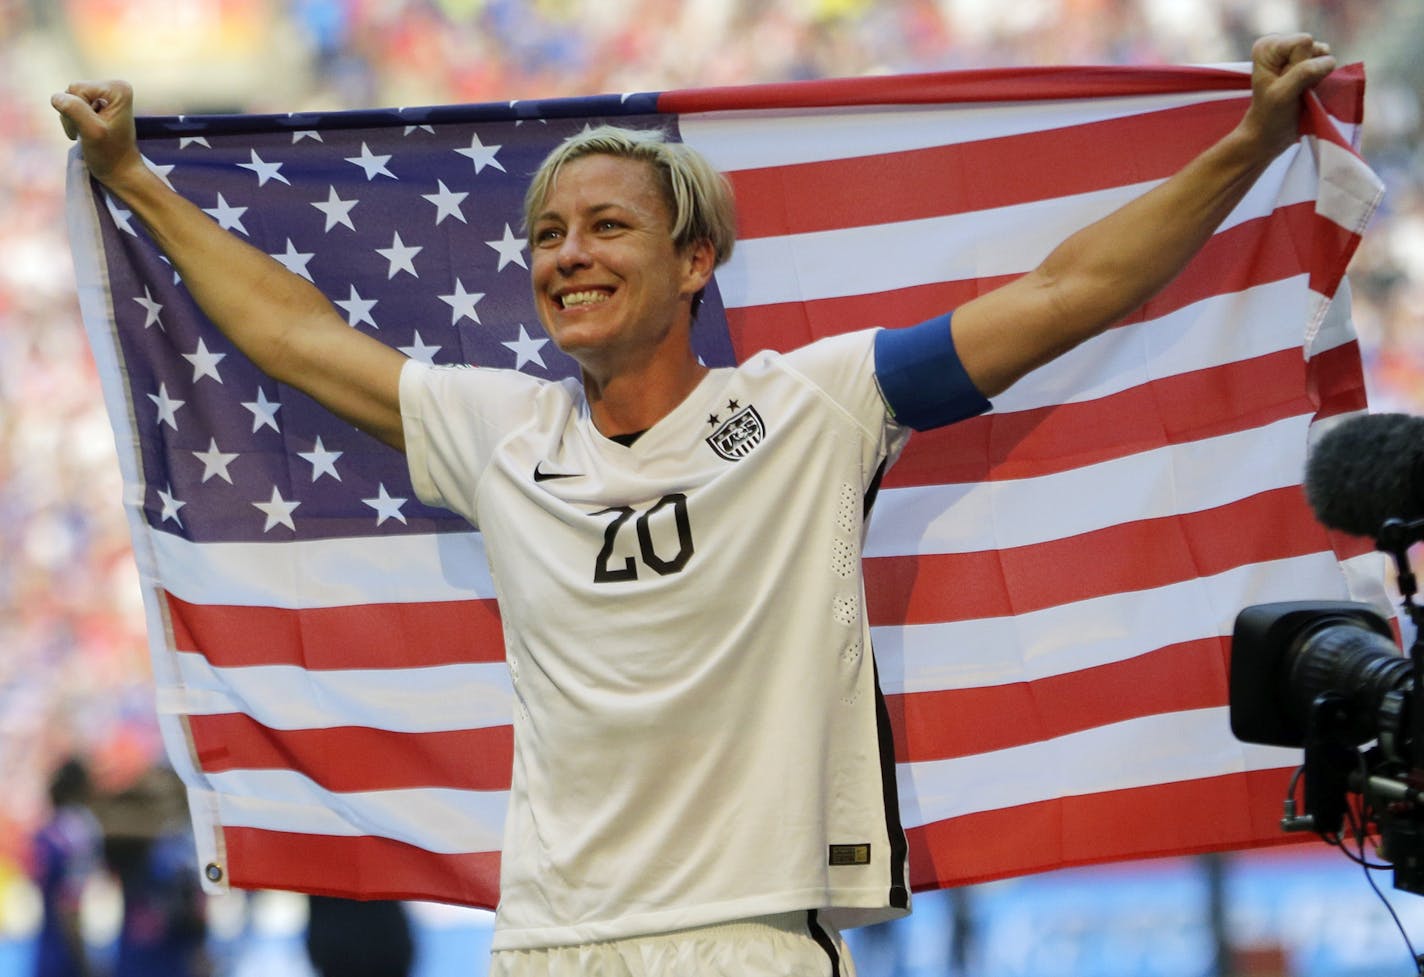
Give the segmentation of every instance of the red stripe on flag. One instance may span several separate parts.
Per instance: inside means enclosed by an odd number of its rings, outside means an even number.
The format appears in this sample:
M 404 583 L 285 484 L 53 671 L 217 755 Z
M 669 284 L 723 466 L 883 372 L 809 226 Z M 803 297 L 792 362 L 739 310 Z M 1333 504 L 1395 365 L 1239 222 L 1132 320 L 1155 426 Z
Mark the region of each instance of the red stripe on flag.
M 1043 543 L 978 552 L 866 558 L 867 610 L 873 627 L 932 623 L 1016 615 L 1107 595 L 1156 588 L 1246 565 L 1330 550 L 1330 541 L 1323 527 L 1315 520 L 1298 485 L 1261 493 L 1211 510 L 1132 521 Z M 1369 541 L 1360 539 L 1359 553 L 1370 551 Z
M 905 221 L 1004 207 L 1166 178 L 1238 123 L 1244 109 L 1244 100 L 1226 99 L 1078 125 L 958 144 L 832 160 L 737 171 L 729 174 L 738 208 L 738 238 L 742 240 Z M 1113 152 L 1110 147 L 1133 146 L 1133 152 Z
M 1312 202 L 1281 207 L 1271 213 L 1217 232 L 1177 278 L 1123 323 L 1152 320 L 1207 298 L 1224 295 L 1306 273 L 1313 251 L 1320 261 L 1334 260 L 1343 267 L 1344 257 L 1358 244 L 1358 238 L 1316 213 Z M 726 309 L 728 330 L 740 360 L 761 349 L 792 350 L 819 338 L 876 325 L 894 327 L 911 325 L 956 308 L 1018 276 L 1014 275 L 921 285 L 892 291 L 799 302 Z M 1340 277 L 1316 274 L 1311 278 L 1311 287 L 1322 294 L 1332 295 Z
M 184 601 L 169 593 L 167 597 L 176 651 L 199 651 L 213 666 L 296 665 L 315 670 L 328 669 L 395 668 L 503 661 L 502 625 L 494 600 L 481 600 L 357 605 L 298 609 L 256 606 L 202 605 Z
M 1238 71 L 1201 67 L 1070 66 L 997 68 L 949 72 L 864 77 L 668 91 L 658 94 L 657 111 L 680 114 L 712 111 L 941 103 L 1012 102 L 1241 90 L 1250 90 L 1250 76 Z
M 497 900 L 500 852 L 440 854 L 392 840 L 370 836 L 348 837 L 288 833 L 241 827 L 223 828 L 230 884 L 239 888 L 276 889 L 370 899 L 439 899 L 492 909 Z
M 1314 91 L 1314 96 L 1320 100 L 1329 114 L 1344 123 L 1358 125 L 1363 122 L 1364 114 L 1365 77 L 1363 64 L 1358 62 L 1339 67 L 1318 85 Z
M 1006 685 L 886 695 L 898 762 L 917 762 L 973 755 L 1039 742 L 1098 726 L 1164 713 L 1223 706 L 1229 702 L 1226 672 L 1229 639 L 1214 637 L 1175 644 L 1126 660 Z
M 275 730 L 242 713 L 189 716 L 193 745 L 200 767 L 209 774 L 238 769 L 288 769 L 302 773 L 324 788 L 334 792 L 356 792 L 393 789 L 435 787 L 491 791 L 509 789 L 514 735 L 510 726 L 416 733 L 352 726 L 317 729 Z
M 986 414 L 943 428 L 917 433 L 885 478 L 885 487 L 961 484 L 1049 475 L 1156 449 L 1248 430 L 1291 417 L 1322 413 L 1304 391 L 1307 366 L 1299 349 L 1288 349 L 1264 356 L 1160 379 L 1103 398 L 1024 411 Z M 1364 407 L 1364 389 L 1342 380 L 1334 390 L 1333 374 L 1357 368 L 1359 354 L 1353 343 L 1319 355 L 1312 365 L 1332 399 L 1327 414 L 1360 409 Z
M 982 882 L 1049 869 L 1120 860 L 1319 840 L 1281 832 L 1279 825 L 1290 770 L 1267 770 L 1070 797 L 992 811 L 984 811 L 909 829 L 911 885 L 917 889 Z
M 1319 353 L 1310 360 L 1307 367 L 1307 389 L 1310 400 L 1317 405 L 1315 420 L 1367 409 L 1367 394 L 1362 363 L 1357 342 L 1352 341 L 1338 347 Z

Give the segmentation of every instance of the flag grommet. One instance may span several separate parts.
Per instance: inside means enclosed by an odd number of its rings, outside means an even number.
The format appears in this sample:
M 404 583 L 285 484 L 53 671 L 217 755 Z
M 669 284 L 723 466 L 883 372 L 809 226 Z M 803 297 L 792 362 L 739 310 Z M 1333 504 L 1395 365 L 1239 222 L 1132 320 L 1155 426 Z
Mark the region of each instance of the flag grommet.
M 205 875 L 208 880 L 213 883 L 217 883 L 222 881 L 224 874 L 223 868 L 218 863 L 208 863 L 205 868 Z

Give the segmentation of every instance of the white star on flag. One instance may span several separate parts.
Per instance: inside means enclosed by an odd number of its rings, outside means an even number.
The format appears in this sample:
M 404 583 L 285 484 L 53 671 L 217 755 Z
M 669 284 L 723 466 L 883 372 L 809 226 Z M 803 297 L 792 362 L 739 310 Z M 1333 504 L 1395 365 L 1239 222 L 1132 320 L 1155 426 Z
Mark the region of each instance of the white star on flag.
M 118 227 L 123 231 L 137 238 L 137 233 L 130 223 L 132 212 L 122 207 L 112 195 L 107 192 L 103 194 L 106 207 Z
M 251 162 L 237 165 L 242 168 L 250 169 L 257 175 L 259 182 L 259 187 L 263 186 L 272 178 L 290 186 L 290 181 L 280 173 L 281 163 L 269 163 L 263 160 L 255 150 L 250 150 Z
M 510 225 L 506 222 L 502 239 L 494 241 L 486 241 L 485 243 L 499 253 L 499 261 L 496 271 L 502 271 L 509 263 L 516 263 L 521 267 L 527 269 L 527 265 L 522 253 L 525 246 L 525 241 L 514 234 Z
M 162 182 L 171 190 L 175 189 L 169 179 L 169 175 L 175 167 L 174 163 L 164 165 L 156 164 L 151 160 L 141 154 L 141 158 L 148 169 L 157 175 Z
M 255 502 L 251 504 L 265 513 L 267 517 L 264 526 L 264 532 L 268 532 L 280 523 L 295 532 L 295 526 L 292 517 L 292 513 L 301 503 L 295 500 L 291 501 L 285 500 L 274 485 L 271 497 L 267 502 Z
M 359 201 L 355 199 L 345 200 L 338 196 L 335 186 L 329 186 L 329 196 L 325 202 L 312 202 L 312 206 L 321 211 L 326 217 L 325 231 L 329 232 L 339 223 L 354 231 L 354 225 L 350 217 L 350 212 Z
M 194 144 L 200 145 L 206 148 L 212 148 L 206 137 L 200 136 L 183 136 L 179 138 L 179 150 L 185 149 Z
M 321 437 L 317 436 L 312 452 L 298 452 L 300 457 L 312 464 L 312 481 L 315 482 L 322 474 L 328 474 L 336 480 L 341 482 L 341 477 L 335 467 L 335 461 L 344 453 L 340 451 L 331 451 L 325 448 Z
M 414 277 L 419 277 L 413 266 L 413 258 L 424 248 L 420 246 L 405 246 L 398 231 L 394 234 L 393 245 L 389 248 L 380 248 L 374 249 L 389 262 L 388 279 L 394 278 L 399 271 L 406 271 Z
M 433 365 L 435 353 L 443 347 L 436 345 L 429 345 L 425 343 L 417 330 L 414 334 L 413 345 L 397 347 L 410 358 Z
M 484 293 L 474 293 L 466 292 L 461 280 L 457 278 L 455 291 L 447 295 L 439 295 L 440 300 L 444 302 L 452 308 L 451 325 L 455 324 L 463 317 L 469 318 L 479 325 L 480 320 L 475 307 L 480 300 L 484 297 Z
M 177 430 L 176 411 L 184 405 L 185 401 L 170 399 L 166 391 L 166 384 L 160 382 L 160 389 L 158 395 L 150 394 L 146 395 L 158 406 L 157 424 L 167 423 L 175 430 Z
M 172 493 L 171 482 L 166 490 L 160 489 L 156 490 L 161 502 L 162 508 L 160 521 L 166 521 L 171 518 L 179 527 L 184 528 L 178 511 L 188 503 L 178 500 Z
M 521 369 L 527 364 L 533 362 L 538 364 L 541 368 L 548 369 L 539 350 L 550 340 L 544 338 L 536 339 L 529 335 L 523 323 L 519 325 L 519 339 L 514 341 L 506 341 L 501 344 L 512 350 L 516 355 L 516 364 L 515 369 Z
M 460 208 L 461 203 L 468 196 L 468 192 L 461 192 L 457 193 L 449 190 L 442 180 L 438 180 L 438 193 L 420 195 L 438 208 L 435 221 L 437 226 L 448 216 L 453 216 L 463 223 L 467 221 Z
M 474 133 L 469 148 L 453 150 L 458 154 L 466 156 L 472 160 L 477 174 L 481 172 L 486 165 L 491 166 L 501 171 L 506 169 L 495 159 L 495 154 L 501 149 L 501 145 L 485 146 L 480 139 L 478 133 Z
M 292 142 L 294 144 L 306 138 L 310 138 L 318 142 L 325 142 L 319 131 L 315 130 L 299 130 L 294 132 Z
M 165 331 L 160 315 L 163 309 L 163 305 L 154 300 L 147 285 L 144 285 L 144 296 L 132 299 L 145 309 L 145 314 L 144 330 L 154 325 L 158 325 L 161 331 Z
M 208 350 L 204 339 L 200 337 L 195 352 L 181 355 L 193 365 L 193 382 L 195 383 L 205 376 L 209 376 L 221 384 L 223 382 L 217 371 L 217 364 L 228 354 L 222 353 L 214 353 Z
M 217 196 L 218 204 L 213 208 L 203 208 L 205 212 L 214 218 L 224 230 L 235 230 L 245 235 L 249 233 L 241 221 L 241 217 L 248 208 L 231 206 L 226 201 L 223 194 L 219 192 Z
M 365 142 L 363 141 L 360 156 L 344 158 L 349 162 L 362 168 L 369 183 L 378 175 L 383 175 L 396 180 L 395 175 L 389 171 L 385 164 L 392 158 L 390 154 L 382 155 L 372 154 Z
M 257 399 L 252 402 L 243 402 L 242 406 L 250 410 L 254 417 L 252 432 L 257 432 L 262 426 L 270 426 L 275 431 L 281 431 L 276 421 L 276 412 L 281 406 L 280 402 L 268 401 L 264 390 L 259 386 L 257 392 Z
M 381 526 L 387 518 L 395 518 L 405 525 L 408 521 L 400 509 L 408 499 L 391 497 L 383 483 L 378 485 L 378 496 L 374 498 L 367 498 L 362 501 L 376 510 L 377 514 L 377 525 Z
M 288 238 L 285 252 L 281 254 L 271 254 L 270 256 L 286 267 L 290 271 L 312 282 L 312 277 L 307 269 L 307 265 L 313 257 L 313 253 L 303 253 L 296 250 L 292 240 Z
M 201 479 L 203 483 L 216 476 L 233 485 L 233 480 L 228 470 L 228 465 L 239 455 L 235 453 L 226 453 L 221 451 L 216 444 L 215 438 L 210 438 L 210 443 L 206 452 L 195 451 L 191 453 L 204 464 L 204 469 Z
M 369 323 L 373 328 L 379 329 L 378 325 L 370 315 L 371 310 L 380 300 L 372 299 L 368 300 L 361 297 L 353 284 L 350 288 L 350 297 L 346 300 L 335 300 L 335 304 L 346 310 L 348 324 L 353 327 L 359 326 L 363 322 Z
M 409 125 L 405 127 L 403 135 L 408 136 L 417 130 L 422 130 L 431 134 L 435 131 L 431 125 L 427 124 L 421 124 L 419 125 Z

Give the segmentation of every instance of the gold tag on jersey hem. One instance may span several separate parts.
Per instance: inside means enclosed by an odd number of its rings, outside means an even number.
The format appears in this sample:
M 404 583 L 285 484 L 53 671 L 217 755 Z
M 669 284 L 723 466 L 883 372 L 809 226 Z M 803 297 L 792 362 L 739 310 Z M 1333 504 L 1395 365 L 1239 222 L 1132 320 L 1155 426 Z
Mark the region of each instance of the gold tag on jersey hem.
M 828 865 L 833 866 L 856 866 L 869 865 L 871 861 L 871 845 L 867 843 L 859 844 L 833 844 L 829 846 L 829 856 Z

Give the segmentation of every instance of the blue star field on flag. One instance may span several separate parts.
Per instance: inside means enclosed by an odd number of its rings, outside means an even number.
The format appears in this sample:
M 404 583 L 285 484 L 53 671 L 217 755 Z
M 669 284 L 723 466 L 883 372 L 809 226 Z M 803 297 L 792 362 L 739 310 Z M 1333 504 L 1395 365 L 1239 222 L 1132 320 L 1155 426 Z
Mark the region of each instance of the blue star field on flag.
M 663 128 L 676 138 L 675 117 L 653 112 L 654 95 L 303 115 L 218 116 L 139 119 L 148 164 L 224 228 L 322 289 L 348 324 L 419 360 L 512 369 L 550 380 L 578 375 L 576 364 L 547 340 L 533 307 L 521 207 L 528 181 L 546 154 L 561 140 L 605 118 L 620 125 Z M 208 322 L 134 215 L 96 185 L 106 250 L 127 258 L 109 263 L 113 310 L 141 447 L 145 518 L 153 528 L 198 542 L 286 540 L 469 530 L 463 519 L 415 500 L 402 455 L 330 414 L 301 393 L 265 377 Z M 715 282 L 708 290 L 694 330 L 697 353 L 710 366 L 731 365 L 733 354 Z

